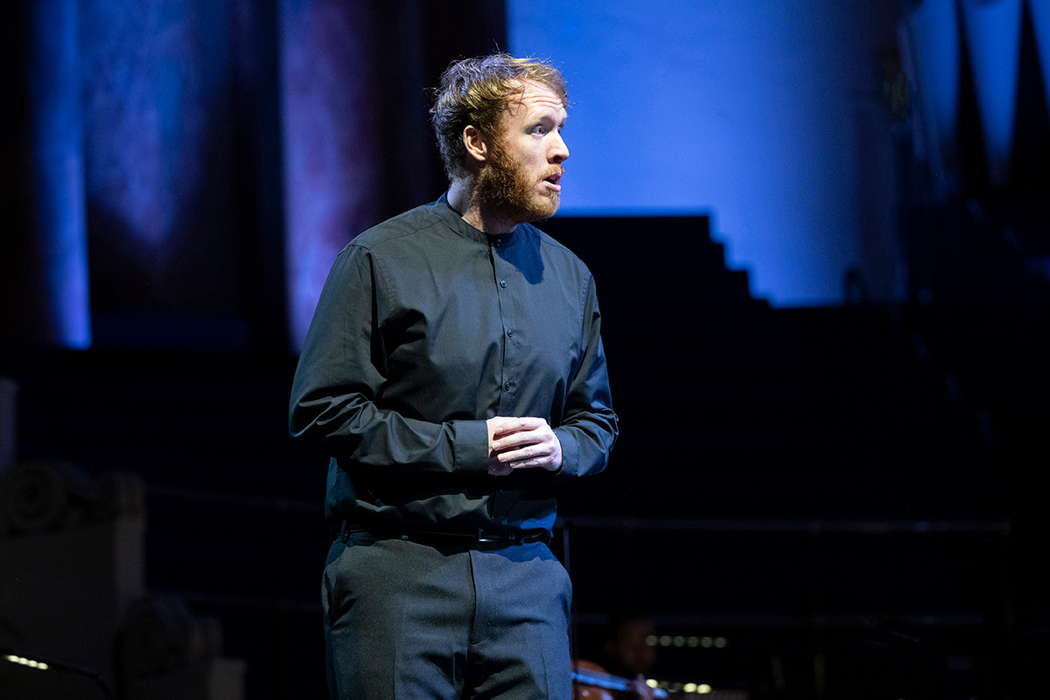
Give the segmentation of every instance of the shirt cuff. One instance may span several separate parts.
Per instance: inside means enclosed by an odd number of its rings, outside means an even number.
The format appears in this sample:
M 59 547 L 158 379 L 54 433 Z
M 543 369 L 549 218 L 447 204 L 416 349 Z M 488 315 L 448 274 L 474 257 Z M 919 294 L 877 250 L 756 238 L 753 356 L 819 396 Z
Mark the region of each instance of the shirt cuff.
M 476 472 L 487 473 L 488 447 L 488 428 L 485 420 L 455 420 L 451 422 L 454 436 L 453 441 L 454 458 L 455 462 L 454 471 Z
M 560 442 L 562 453 L 562 461 L 560 469 L 555 473 L 559 475 L 577 476 L 579 471 L 578 458 L 578 446 L 575 438 L 566 428 L 555 428 L 553 432 Z

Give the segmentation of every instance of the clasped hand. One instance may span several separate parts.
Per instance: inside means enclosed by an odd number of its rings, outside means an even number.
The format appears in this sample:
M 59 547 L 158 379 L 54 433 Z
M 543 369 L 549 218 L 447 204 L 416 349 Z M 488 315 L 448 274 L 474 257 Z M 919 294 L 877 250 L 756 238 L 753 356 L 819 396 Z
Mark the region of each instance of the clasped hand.
M 560 442 L 545 419 L 533 417 L 494 417 L 486 421 L 488 429 L 489 449 L 488 472 L 494 476 L 505 476 L 517 469 L 540 468 L 555 472 L 561 467 L 562 453 Z

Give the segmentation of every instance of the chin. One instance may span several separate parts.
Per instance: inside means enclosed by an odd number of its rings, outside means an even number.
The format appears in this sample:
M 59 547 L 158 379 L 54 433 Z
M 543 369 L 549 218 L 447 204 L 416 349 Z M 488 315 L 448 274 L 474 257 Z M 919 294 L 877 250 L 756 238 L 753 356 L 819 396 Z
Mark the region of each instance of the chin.
M 552 217 L 558 210 L 560 203 L 560 197 L 556 196 L 554 197 L 545 197 L 534 206 L 533 210 L 537 215 L 534 221 L 542 220 Z

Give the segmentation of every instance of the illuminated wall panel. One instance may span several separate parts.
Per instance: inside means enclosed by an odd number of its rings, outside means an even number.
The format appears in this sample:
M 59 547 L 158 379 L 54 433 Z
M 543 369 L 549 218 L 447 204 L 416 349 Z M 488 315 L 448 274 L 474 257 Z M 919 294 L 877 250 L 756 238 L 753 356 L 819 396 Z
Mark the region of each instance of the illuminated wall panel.
M 572 152 L 563 191 L 564 214 L 606 215 L 628 212 L 653 214 L 712 212 L 716 234 L 727 243 L 732 263 L 752 271 L 752 292 L 781 304 L 820 304 L 841 300 L 844 270 L 859 261 L 859 197 L 885 197 L 882 188 L 870 193 L 861 187 L 860 170 L 867 169 L 865 182 L 885 180 L 889 174 L 870 172 L 879 165 L 858 159 L 859 112 L 868 123 L 878 112 L 877 49 L 895 44 L 893 16 L 881 3 L 833 0 L 787 0 L 775 2 L 740 2 L 736 0 L 564 3 L 551 0 L 509 0 L 508 11 L 510 46 L 513 53 L 552 57 L 566 72 L 573 102 L 565 138 Z
M 372 39 L 376 38 L 375 16 L 363 3 L 348 3 L 335 0 L 283 0 L 281 4 L 281 63 L 286 233 L 286 267 L 290 336 L 293 349 L 299 348 L 308 328 L 323 284 L 338 251 L 357 233 L 376 222 L 381 186 L 377 165 L 383 144 L 379 138 L 380 99 L 374 76 Z
M 77 1 L 73 0 L 44 0 L 29 5 L 31 34 L 29 55 L 30 131 L 31 203 L 30 228 L 32 259 L 20 263 L 28 269 L 15 273 L 21 279 L 35 278 L 35 290 L 21 289 L 22 304 L 32 308 L 35 339 L 45 343 L 74 348 L 87 348 L 91 342 L 87 246 L 84 211 L 83 154 L 80 100 L 80 72 Z
M 103 319 L 143 317 L 149 315 L 232 317 L 242 309 L 236 203 L 232 200 L 236 177 L 231 156 L 235 125 L 231 121 L 231 88 L 234 72 L 230 35 L 233 22 L 229 4 L 203 0 L 128 2 L 83 2 L 81 17 L 86 200 L 91 258 L 91 288 L 99 342 L 103 342 Z M 111 321 L 105 325 L 120 345 L 135 339 L 134 321 Z M 156 322 L 150 334 L 174 333 L 164 342 L 180 340 L 171 323 Z
M 1050 3 L 1045 0 L 1028 0 L 1028 6 L 1035 32 L 1044 83 L 1045 94 L 1050 102 Z
M 907 20 L 905 36 L 915 71 L 916 89 L 915 99 L 921 101 L 920 117 L 923 141 L 919 144 L 922 155 L 930 159 L 933 172 L 941 180 L 938 184 L 944 188 L 945 170 L 951 163 L 955 153 L 959 111 L 960 61 L 959 31 L 954 0 L 927 0 L 916 7 Z
M 1008 174 L 1014 123 L 1018 72 L 1021 8 L 1022 0 L 997 0 L 990 2 L 983 0 L 963 0 L 965 31 L 972 65 L 991 182 L 1002 183 Z

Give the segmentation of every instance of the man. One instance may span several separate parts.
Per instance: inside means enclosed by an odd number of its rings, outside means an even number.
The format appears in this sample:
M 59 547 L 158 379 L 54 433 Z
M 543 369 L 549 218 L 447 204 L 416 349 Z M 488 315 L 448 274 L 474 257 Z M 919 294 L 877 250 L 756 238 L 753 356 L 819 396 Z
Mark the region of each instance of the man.
M 653 666 L 656 659 L 655 648 L 646 641 L 654 632 L 653 620 L 647 615 L 636 613 L 620 613 L 613 616 L 604 629 L 593 662 L 577 661 L 577 667 L 585 673 L 596 670 L 606 673 L 615 678 L 626 681 L 626 690 L 622 692 L 622 698 L 640 698 L 644 700 L 652 700 L 656 695 L 646 682 L 645 676 Z
M 308 332 L 293 385 L 290 421 L 292 435 L 321 439 L 330 453 L 325 515 L 339 528 L 322 579 L 331 692 L 335 698 L 569 697 L 571 690 L 567 627 L 572 584 L 547 546 L 556 513 L 555 482 L 603 470 L 619 429 L 609 392 L 594 282 L 587 268 L 568 250 L 529 224 L 556 212 L 568 150 L 561 136 L 568 99 L 562 75 L 547 63 L 499 54 L 453 63 L 443 75 L 431 114 L 450 184 L 446 197 L 399 215 L 360 234 L 336 257 Z

